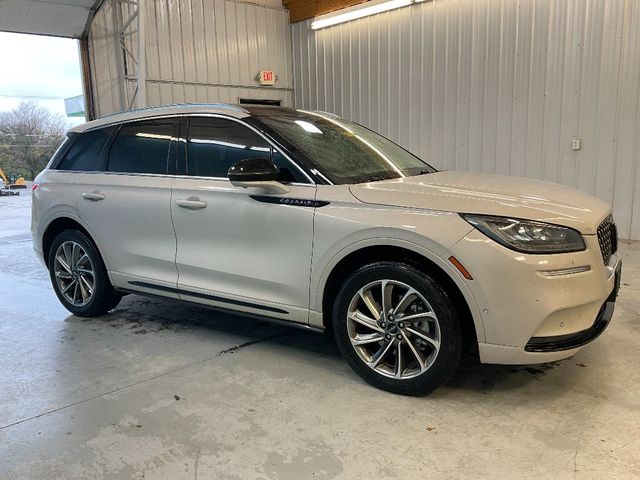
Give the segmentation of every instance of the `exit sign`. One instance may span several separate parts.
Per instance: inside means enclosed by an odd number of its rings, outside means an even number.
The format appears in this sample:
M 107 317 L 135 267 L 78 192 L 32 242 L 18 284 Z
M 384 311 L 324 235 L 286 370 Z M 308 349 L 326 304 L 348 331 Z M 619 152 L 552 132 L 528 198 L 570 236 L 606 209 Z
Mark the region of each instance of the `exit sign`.
M 259 81 L 261 85 L 275 85 L 276 77 L 274 72 L 272 71 L 264 70 L 266 71 L 260 71 L 259 76 Z

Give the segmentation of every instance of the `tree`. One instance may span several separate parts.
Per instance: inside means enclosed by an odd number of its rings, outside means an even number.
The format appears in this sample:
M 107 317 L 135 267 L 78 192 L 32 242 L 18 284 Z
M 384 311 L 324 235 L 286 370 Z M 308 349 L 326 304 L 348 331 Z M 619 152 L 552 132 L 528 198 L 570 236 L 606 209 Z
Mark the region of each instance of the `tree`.
M 0 112 L 0 160 L 9 170 L 22 170 L 29 173 L 32 179 L 44 168 L 53 154 L 64 138 L 66 131 L 69 127 L 64 117 L 39 106 L 33 102 L 22 102 L 15 110 L 7 112 Z

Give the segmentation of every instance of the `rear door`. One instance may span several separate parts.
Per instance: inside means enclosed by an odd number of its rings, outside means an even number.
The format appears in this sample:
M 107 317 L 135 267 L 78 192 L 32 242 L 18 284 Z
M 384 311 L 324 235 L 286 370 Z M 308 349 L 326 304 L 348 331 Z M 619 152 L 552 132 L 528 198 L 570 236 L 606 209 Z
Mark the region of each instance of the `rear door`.
M 242 122 L 232 119 L 216 117 L 188 117 L 189 134 L 186 138 L 186 175 L 177 178 L 173 188 L 172 210 L 177 239 L 177 264 L 181 299 L 306 323 L 308 318 L 310 268 L 312 247 L 314 204 L 316 187 L 300 169 L 272 147 L 263 136 Z M 260 191 L 233 186 L 227 178 L 228 169 L 238 160 L 257 157 L 269 158 L 280 168 L 283 181 L 288 183 L 289 193 L 282 195 L 270 195 Z
M 103 157 L 102 171 L 85 174 L 78 205 L 81 216 L 100 244 L 113 284 L 120 287 L 157 293 L 158 286 L 163 287 L 164 292 L 176 297 L 177 272 L 175 265 L 176 240 L 171 218 L 171 191 L 175 161 L 175 144 L 179 131 L 179 118 L 166 118 L 127 123 L 120 126 Z

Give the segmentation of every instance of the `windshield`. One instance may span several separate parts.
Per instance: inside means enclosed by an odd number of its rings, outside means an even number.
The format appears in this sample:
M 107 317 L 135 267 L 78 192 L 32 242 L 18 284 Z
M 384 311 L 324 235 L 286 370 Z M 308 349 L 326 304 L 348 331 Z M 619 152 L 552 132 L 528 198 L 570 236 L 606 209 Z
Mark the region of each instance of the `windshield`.
M 435 169 L 398 145 L 365 127 L 330 114 L 300 110 L 288 110 L 276 111 L 270 110 L 267 116 L 255 112 L 262 123 L 271 128 L 305 156 L 319 172 L 335 184 L 359 183 L 397 178 L 435 172 Z

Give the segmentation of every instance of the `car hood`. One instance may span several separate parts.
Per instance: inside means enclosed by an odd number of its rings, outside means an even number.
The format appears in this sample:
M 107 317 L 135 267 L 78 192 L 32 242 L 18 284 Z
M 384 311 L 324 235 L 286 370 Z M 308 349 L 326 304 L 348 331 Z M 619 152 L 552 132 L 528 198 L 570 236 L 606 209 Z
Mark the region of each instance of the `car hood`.
M 518 177 L 449 171 L 355 185 L 350 186 L 351 193 L 359 200 L 364 203 L 455 212 L 515 217 L 557 224 L 571 227 L 585 234 L 595 234 L 599 223 L 610 213 L 610 206 L 605 202 L 572 188 L 552 183 Z

